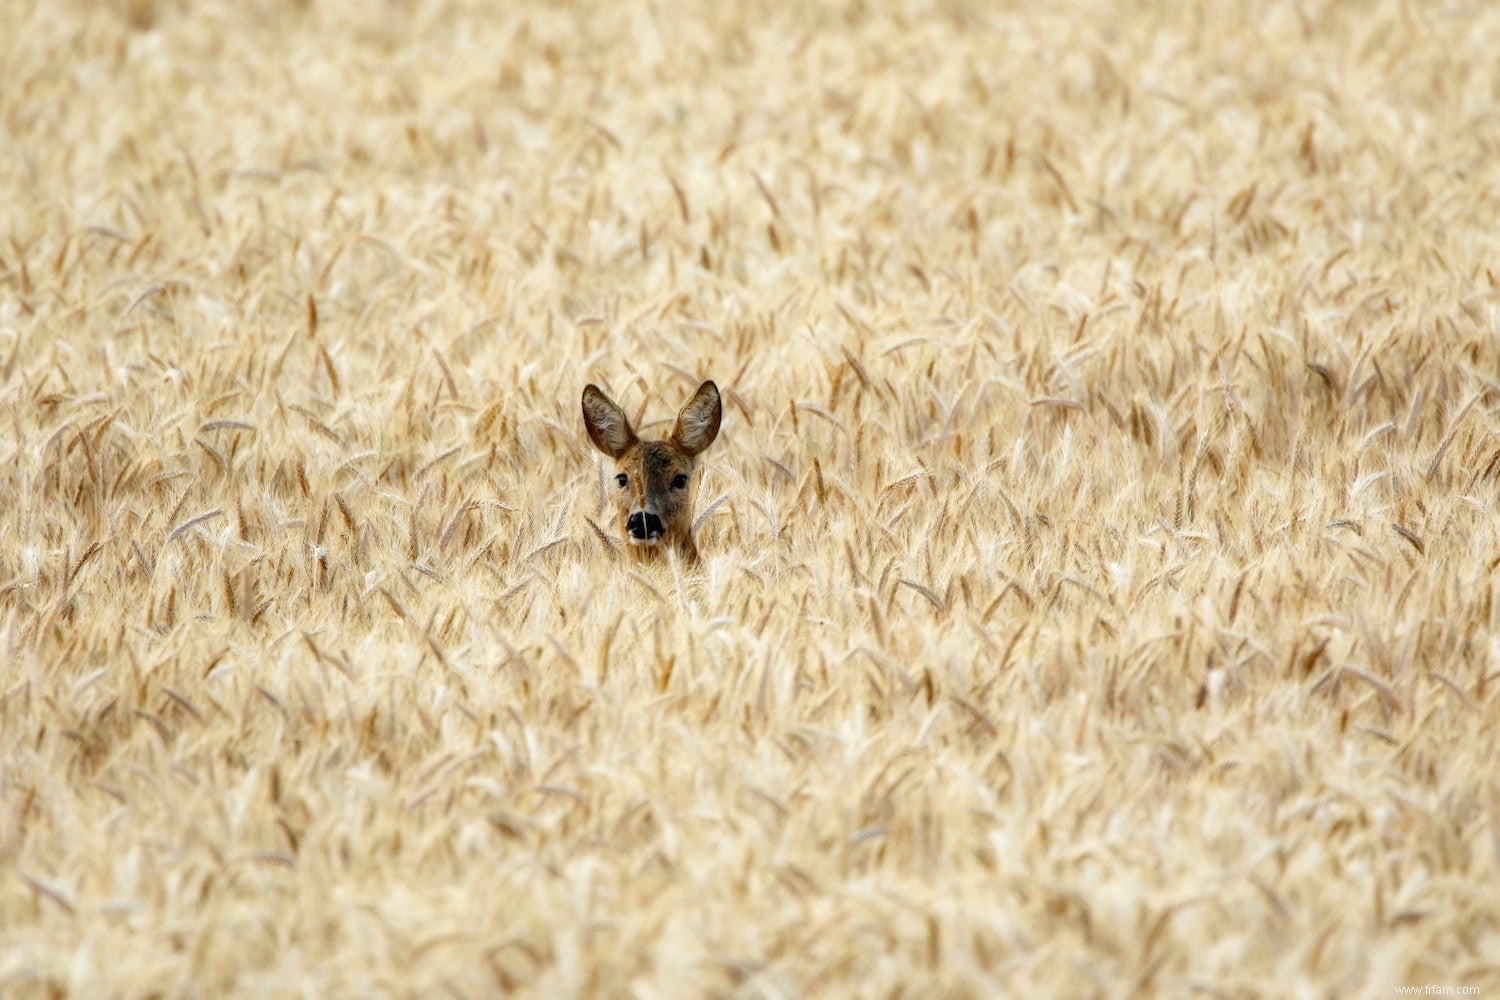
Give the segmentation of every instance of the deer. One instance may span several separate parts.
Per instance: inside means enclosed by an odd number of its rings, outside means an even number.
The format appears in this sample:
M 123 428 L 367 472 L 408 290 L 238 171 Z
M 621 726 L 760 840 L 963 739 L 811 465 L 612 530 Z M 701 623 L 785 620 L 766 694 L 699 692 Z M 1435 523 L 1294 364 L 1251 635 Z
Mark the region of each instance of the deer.
M 659 558 L 664 551 L 673 551 L 690 564 L 700 561 L 693 537 L 694 476 L 698 456 L 716 440 L 722 419 L 722 404 L 717 386 L 712 380 L 703 382 L 681 410 L 671 435 L 665 439 L 639 439 L 623 409 L 594 384 L 588 384 L 582 392 L 582 412 L 588 435 L 596 449 L 614 461 L 613 491 L 618 527 L 633 554 L 639 558 Z

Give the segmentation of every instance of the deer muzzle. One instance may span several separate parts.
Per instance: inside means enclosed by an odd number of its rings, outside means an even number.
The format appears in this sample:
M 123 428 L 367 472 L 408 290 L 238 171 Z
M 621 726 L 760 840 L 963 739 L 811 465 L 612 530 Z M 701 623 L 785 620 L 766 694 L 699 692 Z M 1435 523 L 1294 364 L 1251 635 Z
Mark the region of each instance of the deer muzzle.
M 626 524 L 630 543 L 634 545 L 654 545 L 663 536 L 665 529 L 663 523 L 656 514 L 645 511 L 638 511 L 628 516 Z

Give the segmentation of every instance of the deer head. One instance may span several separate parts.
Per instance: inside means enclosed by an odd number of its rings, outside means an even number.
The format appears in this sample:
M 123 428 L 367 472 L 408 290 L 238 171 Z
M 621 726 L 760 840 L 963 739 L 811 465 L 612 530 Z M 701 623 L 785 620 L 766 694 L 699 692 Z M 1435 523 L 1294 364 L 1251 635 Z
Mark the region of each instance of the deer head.
M 718 389 L 713 381 L 705 381 L 681 410 L 671 437 L 659 440 L 638 439 L 624 411 L 595 385 L 586 385 L 582 395 L 582 411 L 588 434 L 595 447 L 614 462 L 613 489 L 619 529 L 636 554 L 657 554 L 666 546 L 674 549 L 685 558 L 695 562 L 698 554 L 692 536 L 696 458 L 716 440 L 722 417 L 722 405 Z

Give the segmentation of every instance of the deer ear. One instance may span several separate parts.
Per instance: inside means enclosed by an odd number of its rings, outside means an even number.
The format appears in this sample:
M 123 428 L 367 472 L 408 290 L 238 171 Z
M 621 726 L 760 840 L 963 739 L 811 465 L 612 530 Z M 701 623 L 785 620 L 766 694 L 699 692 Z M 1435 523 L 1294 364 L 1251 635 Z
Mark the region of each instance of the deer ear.
M 619 458 L 636 440 L 636 436 L 624 411 L 595 385 L 589 383 L 582 393 L 582 412 L 589 437 L 597 449 L 612 458 Z
M 713 381 L 705 381 L 680 412 L 672 438 L 678 447 L 689 457 L 695 456 L 709 447 L 715 439 L 719 431 L 722 418 L 722 405 L 718 389 Z

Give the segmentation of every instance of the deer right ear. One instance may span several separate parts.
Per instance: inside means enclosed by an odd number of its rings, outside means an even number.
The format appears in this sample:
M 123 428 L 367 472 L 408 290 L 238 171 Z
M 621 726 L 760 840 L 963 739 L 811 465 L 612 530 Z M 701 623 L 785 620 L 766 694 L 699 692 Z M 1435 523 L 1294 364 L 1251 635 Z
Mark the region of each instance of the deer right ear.
M 619 458 L 637 439 L 624 411 L 595 385 L 589 383 L 582 393 L 582 412 L 589 437 L 597 449 L 612 458 Z
M 695 456 L 705 450 L 715 439 L 719 431 L 722 418 L 722 403 L 716 384 L 712 381 L 705 381 L 681 411 L 672 438 L 689 457 Z

